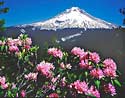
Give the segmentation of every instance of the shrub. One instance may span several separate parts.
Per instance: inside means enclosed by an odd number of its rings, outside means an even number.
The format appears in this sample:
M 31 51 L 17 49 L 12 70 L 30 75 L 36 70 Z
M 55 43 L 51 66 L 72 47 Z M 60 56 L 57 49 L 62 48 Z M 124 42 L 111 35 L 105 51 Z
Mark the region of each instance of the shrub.
M 43 57 L 41 62 L 37 62 L 37 55 L 38 47 L 36 46 L 32 46 L 32 40 L 26 35 L 22 35 L 21 33 L 17 39 L 7 38 L 2 38 L 0 41 L 0 71 L 1 69 L 0 76 L 0 96 L 3 97 L 46 97 L 53 98 L 64 97 L 69 98 L 67 97 L 88 98 L 102 98 L 106 96 L 110 96 L 108 97 L 110 98 L 117 94 L 117 86 L 121 86 L 120 82 L 118 80 L 119 76 L 117 70 L 117 66 L 113 59 L 109 58 L 103 60 L 98 53 L 82 49 L 79 47 L 74 47 L 71 51 L 71 52 L 64 51 L 63 49 L 59 48 L 51 47 L 47 50 L 47 54 Z

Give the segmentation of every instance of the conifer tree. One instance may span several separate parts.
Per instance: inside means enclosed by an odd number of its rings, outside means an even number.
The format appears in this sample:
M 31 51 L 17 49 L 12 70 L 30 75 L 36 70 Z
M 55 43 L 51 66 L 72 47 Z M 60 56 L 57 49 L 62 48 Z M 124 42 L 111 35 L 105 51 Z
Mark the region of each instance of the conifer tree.
M 0 15 L 8 12 L 9 10 L 10 9 L 6 7 L 2 7 L 4 6 L 4 1 L 0 1 Z M 5 20 L 4 19 L 0 19 L 0 32 L 5 30 L 4 23 L 5 25 Z
M 119 11 L 123 16 L 124 17 L 123 20 L 123 25 L 125 25 L 125 8 L 121 8 Z

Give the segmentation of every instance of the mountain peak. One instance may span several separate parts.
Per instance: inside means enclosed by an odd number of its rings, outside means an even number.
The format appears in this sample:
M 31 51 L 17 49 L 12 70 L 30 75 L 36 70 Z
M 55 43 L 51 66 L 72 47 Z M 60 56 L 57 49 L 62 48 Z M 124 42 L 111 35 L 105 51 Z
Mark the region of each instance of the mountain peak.
M 72 8 L 65 10 L 68 12 L 74 11 L 79 12 L 83 11 L 78 7 L 70 7 Z
M 77 28 L 92 29 L 109 29 L 116 28 L 116 26 L 103 20 L 102 20 L 91 15 L 86 12 L 78 7 L 73 7 L 69 9 L 68 9 L 62 13 L 58 15 L 53 18 L 50 19 L 43 22 L 37 22 L 32 24 L 26 25 L 22 25 L 25 26 L 31 26 L 36 27 L 42 29 L 55 29 L 53 30 L 57 29 L 72 28 Z

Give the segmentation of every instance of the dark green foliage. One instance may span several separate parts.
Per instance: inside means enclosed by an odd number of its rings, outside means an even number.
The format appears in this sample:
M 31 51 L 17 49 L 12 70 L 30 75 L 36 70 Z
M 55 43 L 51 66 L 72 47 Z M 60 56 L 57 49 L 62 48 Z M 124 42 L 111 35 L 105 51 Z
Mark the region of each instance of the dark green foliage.
M 0 14 L 3 14 L 8 12 L 9 10 L 9 8 L 5 7 L 1 7 L 4 5 L 4 1 L 0 1 Z M 0 19 L 0 32 L 5 30 L 4 23 L 5 25 L 5 20 L 4 19 Z
M 123 25 L 125 25 L 125 8 L 121 8 L 119 11 L 123 16 L 124 17 L 123 20 Z

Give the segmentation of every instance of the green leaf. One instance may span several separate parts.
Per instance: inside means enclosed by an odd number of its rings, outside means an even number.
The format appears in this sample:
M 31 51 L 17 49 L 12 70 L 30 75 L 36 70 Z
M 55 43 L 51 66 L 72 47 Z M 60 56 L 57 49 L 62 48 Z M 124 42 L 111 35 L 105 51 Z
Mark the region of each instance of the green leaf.
M 89 65 L 93 64 L 91 63 L 93 62 L 89 61 Z
M 88 72 L 86 70 L 85 72 L 85 76 L 87 77 L 88 76 Z
M 98 89 L 99 89 L 100 85 L 100 80 L 96 80 L 94 81 Z
M 83 76 L 81 73 L 79 76 L 79 80 L 81 80 Z
M 8 46 L 5 46 L 5 50 L 7 53 L 8 47 Z
M 116 79 L 115 78 L 114 83 L 120 87 L 121 87 L 121 83 Z
M 4 45 L 1 46 L 1 51 L 5 50 L 4 49 Z
M 24 57 L 24 59 L 26 62 L 29 61 L 29 55 L 28 55 Z
M 113 80 L 112 79 L 111 82 L 113 86 L 114 84 Z
M 1 97 L 4 93 L 4 92 L 0 90 L 0 95 Z
M 12 97 L 11 94 L 12 96 L 11 91 L 8 91 L 7 93 L 8 97 Z

